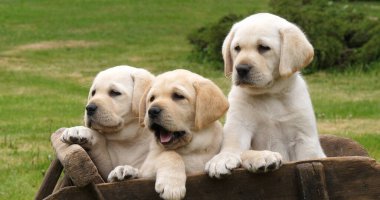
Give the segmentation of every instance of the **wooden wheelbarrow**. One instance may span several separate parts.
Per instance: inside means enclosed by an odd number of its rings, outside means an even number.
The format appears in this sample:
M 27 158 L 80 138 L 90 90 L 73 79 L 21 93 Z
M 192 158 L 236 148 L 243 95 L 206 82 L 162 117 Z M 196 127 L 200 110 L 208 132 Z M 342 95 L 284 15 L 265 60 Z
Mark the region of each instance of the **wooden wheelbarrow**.
M 273 172 L 262 174 L 253 174 L 241 169 L 234 170 L 231 175 L 221 180 L 210 179 L 205 173 L 188 176 L 186 184 L 187 191 L 185 199 L 205 199 L 209 200 L 216 199 L 319 199 L 380 199 L 380 164 L 368 156 L 367 152 L 356 142 L 350 139 L 329 135 L 321 135 L 320 140 L 323 148 L 328 158 L 322 159 L 293 162 L 284 164 L 280 169 Z M 159 199 L 159 195 L 154 190 L 155 181 L 151 179 L 137 179 L 114 183 L 105 183 L 99 174 L 95 166 L 84 149 L 77 145 L 67 145 L 61 148 L 62 154 L 52 162 L 36 195 L 35 199 L 78 199 L 82 200 L 91 199 Z M 60 135 L 62 128 L 51 136 Z M 65 172 L 63 178 L 59 179 L 63 170 Z

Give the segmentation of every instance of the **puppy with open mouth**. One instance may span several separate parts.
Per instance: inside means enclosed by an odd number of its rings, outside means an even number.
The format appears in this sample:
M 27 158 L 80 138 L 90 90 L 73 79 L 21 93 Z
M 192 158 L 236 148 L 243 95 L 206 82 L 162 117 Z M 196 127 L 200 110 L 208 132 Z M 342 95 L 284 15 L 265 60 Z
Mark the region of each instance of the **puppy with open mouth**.
M 150 129 L 155 138 L 151 143 L 149 153 L 144 163 L 139 171 L 131 166 L 119 166 L 112 171 L 109 176 L 109 181 L 119 181 L 125 179 L 125 177 L 156 177 L 155 189 L 163 199 L 180 199 L 184 197 L 186 191 L 185 187 L 186 175 L 191 173 L 202 172 L 206 162 L 219 152 L 222 141 L 222 126 L 218 119 L 228 110 L 228 103 L 226 98 L 220 89 L 211 81 L 189 71 L 180 69 L 164 73 L 156 77 L 152 86 L 140 103 L 140 109 L 141 119 L 144 125 Z
M 117 66 L 102 71 L 96 76 L 90 89 L 84 116 L 85 126 L 77 126 L 65 129 L 60 138 L 62 142 L 69 144 L 79 144 L 86 150 L 97 167 L 102 178 L 106 180 L 110 171 L 119 165 L 127 163 L 135 167 L 140 167 L 144 161 L 149 150 L 148 145 L 153 138 L 148 130 L 140 126 L 139 118 L 139 103 L 146 89 L 150 87 L 155 77 L 146 70 L 128 66 Z

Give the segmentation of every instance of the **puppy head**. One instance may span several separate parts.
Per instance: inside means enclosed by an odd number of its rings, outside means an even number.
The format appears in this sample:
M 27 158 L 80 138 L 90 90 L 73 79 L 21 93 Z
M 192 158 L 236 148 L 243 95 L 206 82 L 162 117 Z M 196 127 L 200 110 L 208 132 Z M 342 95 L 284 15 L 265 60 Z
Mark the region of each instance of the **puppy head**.
M 139 102 L 146 88 L 150 87 L 150 85 L 154 78 L 152 74 L 145 70 L 127 66 L 118 66 L 116 67 L 110 68 L 101 72 L 96 76 L 90 89 L 84 117 L 86 126 L 102 133 L 113 133 L 118 132 L 123 129 L 125 125 L 133 120 L 137 120 L 138 116 Z
M 312 60 L 314 53 L 313 48 L 302 31 L 298 27 L 282 18 L 268 13 L 259 13 L 246 18 L 233 26 L 223 43 L 222 52 L 225 65 L 225 75 L 229 77 L 232 76 L 233 83 L 238 86 L 254 88 L 258 90 L 263 89 L 267 89 L 273 86 L 276 80 L 282 78 L 287 78 L 297 71 L 308 65 Z
M 176 149 L 189 143 L 193 137 L 196 137 L 196 132 L 208 126 L 216 121 L 225 113 L 228 108 L 228 102 L 221 90 L 211 81 L 186 70 L 174 70 L 157 76 L 150 90 L 146 92 L 145 98 L 142 99 L 140 106 L 140 119 L 144 119 L 143 123 L 155 134 L 157 143 L 168 149 Z

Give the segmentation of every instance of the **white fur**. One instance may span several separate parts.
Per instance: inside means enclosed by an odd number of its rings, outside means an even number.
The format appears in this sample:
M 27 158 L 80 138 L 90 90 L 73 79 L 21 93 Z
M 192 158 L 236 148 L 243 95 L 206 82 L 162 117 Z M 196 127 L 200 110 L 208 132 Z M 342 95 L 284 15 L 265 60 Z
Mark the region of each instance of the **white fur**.
M 187 133 L 179 138 L 173 140 L 168 144 L 161 143 L 158 137 L 151 142 L 149 154 L 138 172 L 140 177 L 145 177 L 156 178 L 155 190 L 164 199 L 180 199 L 184 198 L 186 191 L 186 175 L 196 173 L 202 172 L 206 162 L 219 152 L 221 148 L 223 127 L 218 120 L 228 109 L 228 102 L 221 90 L 213 83 L 209 80 L 186 70 L 174 70 L 157 76 L 151 88 L 147 92 L 146 99 L 141 101 L 141 114 L 146 116 L 144 122 L 145 126 L 150 126 L 151 122 L 158 123 L 170 131 L 178 131 L 183 130 Z M 109 180 L 120 180 L 125 174 L 120 172 L 128 171 L 131 166 L 121 166 L 110 173 Z M 152 119 L 149 115 L 149 109 L 153 107 L 158 107 L 162 108 L 159 117 Z M 177 94 L 183 95 L 183 99 L 173 99 L 173 94 Z
M 145 90 L 149 87 L 154 78 L 152 74 L 145 70 L 128 66 L 116 66 L 100 72 L 95 78 L 89 91 L 88 104 L 96 104 L 98 108 L 95 115 L 89 117 L 86 111 L 84 116 L 86 126 L 78 126 L 65 129 L 61 136 L 61 141 L 70 144 L 78 144 L 87 150 L 89 155 L 97 167 L 101 176 L 106 180 L 110 171 L 119 165 L 130 165 L 137 168 L 141 166 L 147 155 L 152 137 L 148 130 L 140 126 L 138 115 L 138 104 Z M 110 90 L 120 92 L 120 95 L 114 96 L 110 95 Z M 130 170 L 126 172 L 133 177 L 138 176 Z M 119 176 L 124 175 L 120 172 Z
M 260 13 L 247 18 L 233 26 L 223 45 L 223 54 L 225 62 L 225 75 L 232 75 L 233 85 L 228 97 L 230 107 L 227 113 L 224 129 L 224 141 L 221 152 L 207 163 L 206 170 L 211 177 L 219 177 L 225 174 L 229 174 L 232 169 L 241 166 L 249 170 L 255 172 L 259 171 L 263 172 L 276 169 L 281 165 L 282 161 L 293 161 L 325 157 L 319 141 L 313 108 L 305 82 L 297 71 L 311 62 L 313 55 L 313 49 L 300 29 L 293 24 L 277 16 L 265 13 Z M 241 78 L 236 69 L 239 64 L 244 64 L 252 66 L 247 78 Z M 265 52 L 259 52 L 259 44 L 271 48 Z M 236 51 L 236 45 L 240 45 L 241 51 Z

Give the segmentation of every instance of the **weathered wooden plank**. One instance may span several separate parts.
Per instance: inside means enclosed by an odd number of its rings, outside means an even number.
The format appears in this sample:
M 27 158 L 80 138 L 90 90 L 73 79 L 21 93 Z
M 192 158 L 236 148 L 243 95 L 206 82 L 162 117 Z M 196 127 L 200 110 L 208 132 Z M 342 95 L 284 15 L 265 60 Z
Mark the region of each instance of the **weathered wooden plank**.
M 105 199 L 102 193 L 98 188 L 97 184 L 93 183 L 88 184 L 87 186 L 85 186 L 87 189 L 88 190 L 92 193 L 95 198 L 95 200 L 105 200 Z
M 350 199 L 354 200 L 361 199 L 380 199 L 380 164 L 376 163 L 374 159 L 365 159 L 365 157 L 358 157 L 339 157 L 334 159 L 332 158 L 328 159 L 323 163 L 325 170 L 326 182 L 330 199 Z
M 289 163 L 284 164 L 280 169 L 274 172 L 263 174 L 252 174 L 242 169 L 235 170 L 232 175 L 224 179 L 220 180 L 211 179 L 206 174 L 201 174 L 189 176 L 187 182 L 187 186 L 186 199 L 209 200 L 218 199 L 286 199 L 298 199 L 299 195 L 297 169 L 297 165 L 305 163 L 313 165 L 314 161 L 322 164 L 325 172 L 325 186 L 320 186 L 326 188 L 330 199 L 380 199 L 380 164 L 376 163 L 373 159 L 366 157 L 338 157 L 336 158 L 330 158 Z M 154 190 L 154 180 L 137 179 L 118 183 L 111 183 L 99 184 L 98 188 L 106 199 L 160 199 Z M 49 196 L 49 199 L 77 199 L 84 200 L 93 198 L 88 192 L 77 187 L 70 187 L 62 190 L 58 193 Z M 317 179 L 323 182 L 323 176 Z M 318 168 L 318 164 L 314 165 Z
M 55 192 L 64 187 L 73 186 L 74 186 L 74 185 L 70 178 L 67 174 L 63 174 L 63 176 L 58 182 L 55 187 L 53 192 Z
M 369 156 L 367 151 L 357 142 L 348 138 L 332 135 L 320 135 L 320 142 L 323 149 L 325 153 L 328 157 L 349 156 L 363 156 L 367 157 Z
M 77 146 L 81 148 L 72 149 L 70 156 L 66 156 L 63 161 L 63 163 L 65 170 L 65 174 L 66 174 L 70 177 L 74 184 L 75 185 L 80 187 L 85 186 L 91 183 L 104 183 L 103 179 L 101 177 L 96 167 L 86 152 L 79 145 Z M 74 146 L 75 145 L 71 145 L 70 147 Z
M 54 188 L 57 183 L 63 169 L 63 167 L 59 160 L 58 159 L 54 159 L 51 163 L 49 167 L 47 172 L 46 172 L 42 183 L 40 188 L 35 197 L 35 199 L 39 200 L 44 198 L 51 194 L 53 192 Z
M 63 143 L 58 139 L 64 129 L 61 129 L 52 135 L 52 142 L 56 144 L 54 146 L 58 156 L 64 165 L 66 173 L 63 181 L 64 185 L 57 185 L 57 189 L 67 186 L 71 179 L 76 186 L 84 186 L 93 183 L 104 183 L 95 166 L 85 151 L 78 145 L 68 145 Z M 369 156 L 365 150 L 361 145 L 354 141 L 349 139 L 330 135 L 321 135 L 320 138 L 321 144 L 327 156 L 337 156 L 358 155 Z M 207 177 L 198 176 L 193 180 L 203 187 L 204 185 L 203 181 L 216 187 L 209 191 L 207 188 L 199 188 L 197 185 L 189 184 L 192 179 L 191 175 L 188 179 L 187 188 L 188 192 L 194 190 L 199 191 L 200 195 L 213 196 L 213 193 L 219 186 L 221 191 L 224 188 L 230 188 L 231 191 L 236 191 L 230 193 L 232 198 L 244 193 L 240 191 L 241 187 L 237 184 L 235 184 L 235 177 L 230 177 L 220 181 L 210 179 Z M 257 190 L 250 195 L 250 197 L 259 199 L 265 197 L 261 194 L 267 193 L 264 195 L 267 199 L 271 197 L 266 190 L 259 187 L 263 184 L 273 184 L 271 179 L 265 178 L 261 180 L 253 182 L 245 179 L 241 180 L 238 176 L 236 181 L 244 182 L 258 188 Z M 143 188 L 141 199 L 149 199 L 159 197 L 153 192 L 149 193 L 145 193 L 146 187 L 140 187 Z M 275 190 L 284 191 L 281 197 L 286 196 L 292 196 L 298 191 L 291 188 L 287 188 L 290 190 L 281 190 L 281 188 Z M 154 188 L 154 180 L 152 187 L 152 183 L 148 181 L 142 181 L 144 182 L 139 184 L 148 184 L 150 188 Z M 39 190 L 51 190 L 44 185 L 43 184 Z M 256 179 L 260 179 L 260 175 L 254 175 Z M 280 196 L 276 195 L 272 198 L 280 198 Z M 245 199 L 241 195 L 240 199 Z M 237 174 L 241 173 L 238 169 Z M 187 195 L 188 200 L 191 196 Z M 214 181 L 218 182 L 215 184 L 212 182 Z M 47 191 L 45 196 L 49 194 Z M 233 188 L 238 187 L 238 190 Z M 136 195 L 131 198 L 137 197 Z M 242 173 L 246 173 L 243 170 Z
M 95 165 L 90 158 L 85 150 L 80 146 L 76 144 L 69 145 L 61 141 L 60 137 L 65 128 L 62 128 L 57 131 L 51 135 L 51 140 L 53 148 L 54 148 L 58 158 L 61 162 L 65 170 L 65 174 L 69 176 L 75 185 L 81 187 L 85 186 L 91 183 L 104 183 L 104 182 L 99 173 Z
M 328 200 L 327 187 L 326 187 L 324 170 L 322 164 L 318 162 L 314 162 L 310 163 L 303 163 L 296 165 L 298 179 L 299 199 L 308 200 Z
M 66 187 L 59 190 L 59 192 L 54 193 L 45 198 L 45 200 L 92 200 L 96 199 L 96 197 L 91 190 L 87 190 L 89 189 L 85 187 L 69 186 L 70 187 Z

